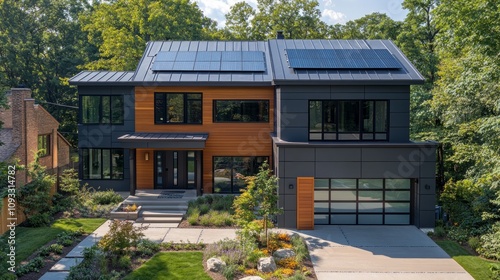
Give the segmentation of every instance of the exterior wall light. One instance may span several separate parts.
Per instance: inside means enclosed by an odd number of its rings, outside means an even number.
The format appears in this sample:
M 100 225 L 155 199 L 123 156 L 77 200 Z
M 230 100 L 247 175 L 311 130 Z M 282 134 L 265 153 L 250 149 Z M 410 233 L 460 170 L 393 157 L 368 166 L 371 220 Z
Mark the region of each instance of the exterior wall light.
M 427 184 L 426 183 L 425 188 L 426 190 L 430 190 L 431 186 Z
M 288 188 L 291 189 L 295 188 L 294 187 L 294 185 L 293 184 L 289 184 Z
M 149 159 L 149 154 L 147 151 L 144 155 L 145 162 L 146 161 L 150 160 Z

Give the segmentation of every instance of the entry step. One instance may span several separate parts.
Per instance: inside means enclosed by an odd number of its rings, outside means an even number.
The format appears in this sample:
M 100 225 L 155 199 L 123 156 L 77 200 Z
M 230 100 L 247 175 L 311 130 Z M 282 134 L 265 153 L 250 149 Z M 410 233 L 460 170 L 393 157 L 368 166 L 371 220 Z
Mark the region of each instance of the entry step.
M 158 210 L 148 210 L 146 211 L 142 211 L 141 213 L 142 217 L 178 217 L 182 218 L 184 216 L 185 212 L 183 211 L 178 211 Z
M 179 223 L 182 221 L 182 217 L 141 217 L 143 218 L 138 218 L 136 221 L 136 223 Z

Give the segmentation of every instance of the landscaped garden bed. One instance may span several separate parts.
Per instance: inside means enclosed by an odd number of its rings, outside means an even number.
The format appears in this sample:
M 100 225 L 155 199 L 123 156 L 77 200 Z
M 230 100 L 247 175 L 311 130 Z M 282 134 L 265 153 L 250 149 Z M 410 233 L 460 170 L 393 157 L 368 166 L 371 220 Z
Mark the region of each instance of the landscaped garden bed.
M 185 219 L 180 223 L 179 227 L 217 227 L 221 228 L 230 227 L 236 227 L 236 223 L 233 217 L 234 211 L 232 207 L 235 196 L 233 195 L 205 195 L 189 202 Z

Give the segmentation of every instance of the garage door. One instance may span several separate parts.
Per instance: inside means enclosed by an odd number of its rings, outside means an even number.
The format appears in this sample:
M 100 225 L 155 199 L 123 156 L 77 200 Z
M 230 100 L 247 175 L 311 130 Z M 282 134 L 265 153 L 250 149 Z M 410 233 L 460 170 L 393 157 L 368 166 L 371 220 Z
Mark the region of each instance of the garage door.
M 348 224 L 407 225 L 411 224 L 412 194 L 412 179 L 332 179 L 315 179 L 314 202 L 314 214 L 315 224 Z

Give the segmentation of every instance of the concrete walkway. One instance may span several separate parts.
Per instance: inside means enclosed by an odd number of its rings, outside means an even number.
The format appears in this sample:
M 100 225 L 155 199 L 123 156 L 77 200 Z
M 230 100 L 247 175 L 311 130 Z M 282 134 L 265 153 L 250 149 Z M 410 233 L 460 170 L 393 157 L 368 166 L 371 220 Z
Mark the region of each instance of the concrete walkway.
M 473 279 L 462 267 L 451 258 L 434 242 L 424 233 L 413 226 L 317 226 L 311 231 L 298 231 L 307 241 L 313 264 L 318 280 L 343 279 L 379 279 L 390 280 L 395 279 L 416 280 L 427 279 L 432 280 L 451 279 L 458 280 Z

